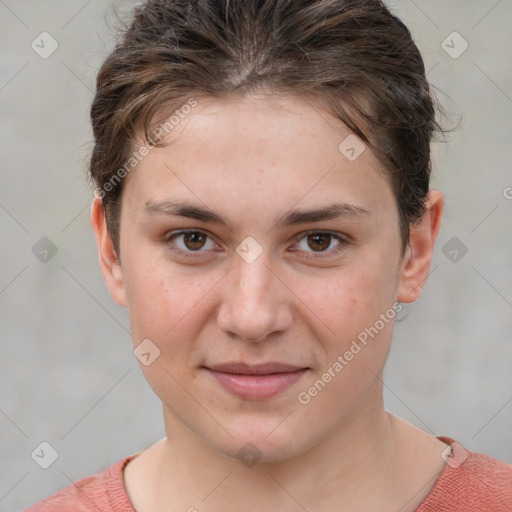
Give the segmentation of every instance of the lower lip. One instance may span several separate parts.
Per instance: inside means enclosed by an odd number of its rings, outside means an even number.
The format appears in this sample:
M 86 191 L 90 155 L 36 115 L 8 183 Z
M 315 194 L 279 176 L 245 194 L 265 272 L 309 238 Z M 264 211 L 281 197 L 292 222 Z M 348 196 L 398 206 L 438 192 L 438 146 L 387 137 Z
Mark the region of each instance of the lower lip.
M 303 376 L 307 369 L 303 369 L 292 372 L 277 373 L 262 375 L 245 375 L 228 373 L 207 369 L 211 375 L 213 375 L 224 388 L 233 394 L 248 400 L 262 400 L 270 398 L 281 393 L 291 386 Z

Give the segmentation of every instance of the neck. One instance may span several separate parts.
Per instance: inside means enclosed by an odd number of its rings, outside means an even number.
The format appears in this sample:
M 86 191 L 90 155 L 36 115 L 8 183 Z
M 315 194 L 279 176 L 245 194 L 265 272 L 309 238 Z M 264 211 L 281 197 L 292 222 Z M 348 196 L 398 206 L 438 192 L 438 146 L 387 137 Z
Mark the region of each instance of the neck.
M 199 438 L 168 411 L 164 411 L 167 437 L 157 445 L 158 470 L 155 509 L 170 510 L 169 503 L 175 503 L 178 496 L 182 510 L 218 510 L 247 511 L 249 503 L 254 509 L 297 510 L 298 504 L 307 509 L 323 510 L 322 504 L 344 503 L 349 510 L 355 510 L 371 496 L 382 495 L 390 479 L 396 477 L 398 462 L 397 438 L 394 418 L 385 411 L 380 396 L 376 405 L 376 399 L 370 400 L 353 417 L 310 450 L 288 460 L 246 467 L 238 460 L 223 455 Z

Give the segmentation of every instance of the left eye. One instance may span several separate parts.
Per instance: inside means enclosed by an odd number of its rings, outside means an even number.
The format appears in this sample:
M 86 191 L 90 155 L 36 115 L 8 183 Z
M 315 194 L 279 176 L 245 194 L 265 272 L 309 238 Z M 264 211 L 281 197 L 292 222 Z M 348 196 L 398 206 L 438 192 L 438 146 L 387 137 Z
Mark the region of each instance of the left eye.
M 323 254 L 333 255 L 337 254 L 342 250 L 348 242 L 341 236 L 329 232 L 311 231 L 303 234 L 297 243 L 291 251 L 309 253 L 308 258 L 324 257 Z M 166 237 L 166 243 L 170 245 L 172 250 L 180 255 L 187 256 L 195 256 L 195 253 L 205 252 L 209 250 L 215 250 L 217 246 L 210 238 L 208 234 L 202 231 L 196 230 L 189 230 L 172 233 Z M 180 243 L 174 242 L 175 239 L 180 241 Z M 334 241 L 338 242 L 333 246 Z M 209 241 L 210 247 L 207 246 Z
M 347 242 L 341 236 L 328 232 L 322 232 L 314 231 L 312 232 L 308 232 L 304 234 L 297 245 L 301 251 L 312 254 L 309 258 L 323 257 L 324 252 L 330 255 L 336 254 L 342 250 Z M 332 243 L 335 239 L 338 243 L 334 247 L 334 249 L 331 248 Z M 308 251 L 308 248 L 313 248 L 313 251 Z
M 206 245 L 206 240 L 210 237 L 202 231 L 192 230 L 190 231 L 183 231 L 176 233 L 172 234 L 167 237 L 166 241 L 169 242 L 174 239 L 180 239 L 180 237 L 183 241 L 180 248 L 180 244 L 175 244 L 179 247 L 175 250 L 180 253 L 195 252 L 205 252 L 200 250 Z M 214 246 L 216 245 L 210 240 L 211 244 Z M 216 247 L 210 247 L 210 249 L 214 249 Z

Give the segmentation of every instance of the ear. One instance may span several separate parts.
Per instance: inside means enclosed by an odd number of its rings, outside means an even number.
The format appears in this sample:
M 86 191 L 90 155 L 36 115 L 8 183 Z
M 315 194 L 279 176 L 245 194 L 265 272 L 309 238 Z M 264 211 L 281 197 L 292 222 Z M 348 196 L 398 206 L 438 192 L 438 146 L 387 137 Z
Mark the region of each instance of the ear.
M 399 278 L 398 295 L 398 301 L 404 303 L 410 303 L 415 301 L 419 296 L 426 280 L 428 276 L 434 247 L 434 244 L 442 224 L 442 216 L 444 205 L 444 199 L 442 193 L 436 190 L 430 190 L 427 195 L 426 200 L 426 211 L 418 223 L 411 227 L 410 243 L 406 250 L 401 266 Z
M 116 253 L 111 239 L 108 233 L 101 199 L 95 196 L 92 203 L 90 220 L 95 234 L 97 243 L 100 268 L 112 298 L 121 306 L 125 308 L 127 304 L 121 264 Z

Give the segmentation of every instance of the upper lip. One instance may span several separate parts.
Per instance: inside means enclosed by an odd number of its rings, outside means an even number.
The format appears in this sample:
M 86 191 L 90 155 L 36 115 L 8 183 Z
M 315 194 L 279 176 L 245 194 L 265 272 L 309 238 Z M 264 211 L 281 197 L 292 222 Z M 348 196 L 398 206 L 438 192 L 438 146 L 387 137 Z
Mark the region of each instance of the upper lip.
M 206 367 L 214 371 L 234 374 L 251 375 L 262 375 L 276 373 L 287 373 L 301 370 L 307 368 L 276 362 L 272 362 L 255 365 L 250 365 L 239 362 L 233 362 L 216 365 Z

